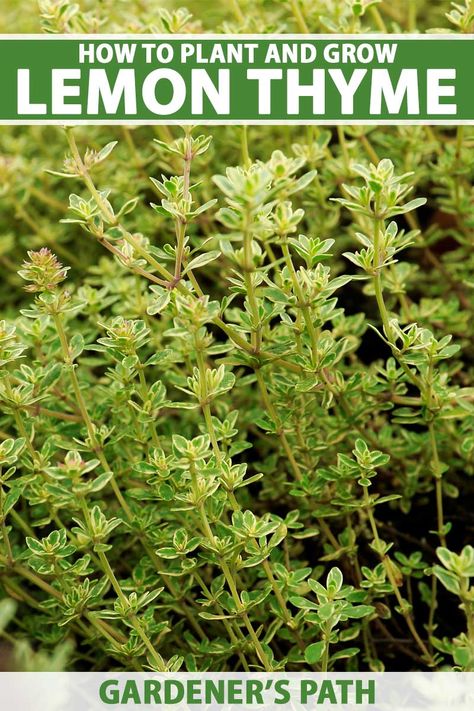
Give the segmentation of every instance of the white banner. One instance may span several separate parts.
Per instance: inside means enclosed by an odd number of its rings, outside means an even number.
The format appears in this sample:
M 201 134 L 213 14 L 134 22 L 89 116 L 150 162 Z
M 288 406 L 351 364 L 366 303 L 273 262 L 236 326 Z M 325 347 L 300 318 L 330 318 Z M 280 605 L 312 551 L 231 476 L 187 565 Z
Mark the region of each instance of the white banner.
M 160 674 L 154 673 L 0 673 L 0 711 L 102 711 L 113 708 L 146 709 L 188 709 L 192 711 L 226 709 L 309 709 L 330 708 L 334 710 L 388 711 L 428 709 L 432 711 L 472 711 L 474 707 L 474 673 L 337 673 L 321 674 L 277 673 L 273 674 L 219 673 L 196 674 L 192 673 Z

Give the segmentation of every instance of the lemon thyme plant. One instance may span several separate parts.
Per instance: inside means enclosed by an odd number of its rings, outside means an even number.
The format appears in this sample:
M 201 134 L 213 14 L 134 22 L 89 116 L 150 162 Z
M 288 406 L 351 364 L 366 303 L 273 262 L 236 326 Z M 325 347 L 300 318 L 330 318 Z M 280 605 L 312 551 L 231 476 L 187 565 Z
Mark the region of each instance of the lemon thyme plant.
M 0 608 L 1 662 L 7 669 L 178 670 L 474 670 L 473 434 L 472 339 L 474 133 L 469 128 L 407 127 L 220 127 L 210 130 L 175 128 L 4 128 L 1 133 L 0 508 Z M 421 3 L 377 2 L 217 3 L 213 30 L 342 32 L 431 30 L 444 24 L 459 32 L 472 31 L 472 4 Z M 45 32 L 148 31 L 175 32 L 200 31 L 199 8 L 157 11 L 151 3 L 103 4 L 40 1 L 40 23 Z

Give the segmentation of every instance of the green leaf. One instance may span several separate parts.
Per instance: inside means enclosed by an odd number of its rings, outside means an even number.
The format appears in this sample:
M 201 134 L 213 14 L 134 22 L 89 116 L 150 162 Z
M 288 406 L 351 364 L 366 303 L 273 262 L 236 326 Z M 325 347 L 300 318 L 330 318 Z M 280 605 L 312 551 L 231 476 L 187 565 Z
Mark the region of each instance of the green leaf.
M 416 198 L 407 203 L 401 207 L 397 208 L 398 214 L 404 214 L 414 210 L 425 205 L 427 201 L 426 198 Z
M 355 606 L 349 606 L 348 608 L 344 608 L 344 615 L 346 615 L 352 619 L 359 619 L 363 617 L 369 616 L 371 614 L 375 611 L 374 607 L 370 605 L 359 605 Z
M 307 663 L 311 665 L 316 664 L 321 658 L 324 652 L 325 646 L 325 641 L 321 641 L 309 645 L 305 650 L 304 656 Z
M 96 157 L 95 162 L 96 164 L 104 161 L 111 153 L 117 144 L 117 141 L 111 141 L 99 151 Z
M 107 485 L 111 480 L 113 476 L 113 472 L 104 472 L 95 479 L 92 484 L 89 488 L 89 491 L 93 493 L 97 493 L 107 486 Z
M 441 566 L 435 565 L 433 568 L 433 572 L 438 579 L 443 584 L 446 589 L 455 594 L 458 595 L 460 594 L 460 584 L 458 579 L 455 574 L 442 568 Z
M 147 309 L 147 313 L 152 316 L 161 313 L 166 307 L 170 303 L 171 297 L 171 291 L 162 287 L 156 286 L 149 287 L 157 297 L 155 298 Z
M 334 566 L 330 571 L 327 577 L 326 585 L 328 590 L 331 589 L 332 591 L 339 592 L 343 584 L 343 575 L 340 569 Z
M 313 602 L 310 601 L 300 596 L 290 596 L 290 601 L 295 607 L 306 610 L 318 610 L 319 606 Z
M 3 514 L 5 518 L 11 510 L 12 510 L 22 494 L 24 487 L 21 483 L 13 486 L 7 494 L 4 499 L 3 506 Z
M 182 274 L 184 275 L 190 271 L 199 268 L 216 260 L 220 256 L 221 252 L 217 250 L 213 250 L 206 253 L 201 254 L 191 260 L 183 270 Z
M 71 360 L 74 361 L 81 355 L 84 349 L 85 345 L 83 336 L 80 334 L 74 334 L 70 341 L 70 348 L 69 348 Z
M 331 655 L 330 659 L 331 663 L 338 660 L 351 658 L 357 655 L 360 651 L 360 648 L 348 648 L 339 651 Z

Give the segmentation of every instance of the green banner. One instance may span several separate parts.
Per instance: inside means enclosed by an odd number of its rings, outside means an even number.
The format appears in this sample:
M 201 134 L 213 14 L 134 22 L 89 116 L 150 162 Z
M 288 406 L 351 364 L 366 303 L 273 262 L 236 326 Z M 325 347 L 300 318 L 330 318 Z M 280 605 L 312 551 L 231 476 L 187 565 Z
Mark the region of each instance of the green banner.
M 383 123 L 474 123 L 474 93 L 471 86 L 474 55 L 474 38 L 470 35 L 222 35 L 95 35 L 89 36 L 7 35 L 0 38 L 0 65 L 2 69 L 2 97 L 0 103 L 0 122 L 8 124 L 55 123 L 199 123 Z

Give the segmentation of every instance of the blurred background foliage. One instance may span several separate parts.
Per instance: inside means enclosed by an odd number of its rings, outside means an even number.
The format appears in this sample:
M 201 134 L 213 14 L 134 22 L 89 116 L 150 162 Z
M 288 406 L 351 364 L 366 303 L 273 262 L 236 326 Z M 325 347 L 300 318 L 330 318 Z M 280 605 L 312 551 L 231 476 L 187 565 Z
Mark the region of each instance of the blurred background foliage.
M 37 33 L 44 28 L 45 16 L 53 14 L 60 8 L 65 15 L 76 11 L 90 17 L 91 26 L 106 28 L 108 32 L 121 31 L 147 31 L 156 26 L 158 16 L 161 10 L 173 11 L 181 7 L 183 3 L 166 0 L 139 0 L 134 2 L 129 0 L 81 0 L 77 2 L 66 2 L 62 0 L 42 0 L 38 3 L 34 0 L 3 0 L 0 15 L 0 33 Z M 195 18 L 194 31 L 201 25 L 203 30 L 221 31 L 231 29 L 235 32 L 246 31 L 265 32 L 277 31 L 294 32 L 298 30 L 298 24 L 294 14 L 294 2 L 290 0 L 222 0 L 210 3 L 200 0 L 190 0 L 185 5 Z M 423 32 L 436 28 L 451 29 L 445 14 L 453 9 L 447 0 L 385 0 L 379 4 L 380 12 L 386 22 L 388 31 L 411 31 L 415 29 Z M 336 20 L 344 15 L 353 0 L 299 0 L 299 5 L 311 32 L 328 32 L 327 19 Z M 369 20 L 365 25 L 369 31 L 373 29 Z M 184 31 L 192 31 L 188 26 Z

